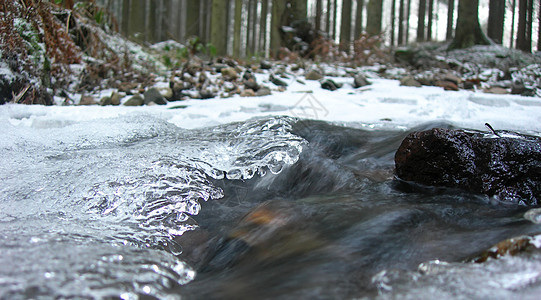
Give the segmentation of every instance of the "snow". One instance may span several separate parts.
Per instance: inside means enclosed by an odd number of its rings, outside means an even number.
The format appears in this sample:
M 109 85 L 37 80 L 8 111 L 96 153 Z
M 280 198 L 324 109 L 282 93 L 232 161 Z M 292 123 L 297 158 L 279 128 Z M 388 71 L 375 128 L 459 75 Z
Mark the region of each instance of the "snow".
M 189 100 L 178 102 L 172 102 L 164 106 L 141 107 L 57 106 L 48 107 L 40 106 L 26 106 L 10 104 L 0 107 L 0 120 L 9 122 L 12 126 L 23 126 L 44 128 L 48 123 L 55 127 L 93 120 L 133 115 L 147 114 L 167 121 L 181 128 L 192 129 L 246 120 L 255 117 L 284 115 L 301 118 L 316 119 L 352 126 L 396 128 L 410 128 L 426 122 L 448 122 L 459 127 L 485 130 L 484 124 L 488 122 L 497 130 L 504 129 L 531 132 L 541 132 L 541 98 L 512 95 L 498 95 L 469 91 L 446 91 L 438 87 L 410 87 L 400 86 L 398 81 L 385 79 L 372 79 L 372 85 L 357 89 L 352 88 L 353 79 L 344 77 L 331 77 L 334 81 L 344 83 L 343 87 L 335 91 L 321 90 L 319 82 L 306 80 L 303 84 L 294 78 L 287 79 L 289 86 L 285 92 L 277 92 L 273 84 L 266 81 L 268 77 L 264 74 L 257 74 L 258 80 L 273 88 L 273 95 L 261 97 L 242 97 L 236 96 L 224 99 L 218 98 L 206 100 Z M 181 105 L 187 107 L 173 109 Z M 102 95 L 111 94 L 109 90 Z

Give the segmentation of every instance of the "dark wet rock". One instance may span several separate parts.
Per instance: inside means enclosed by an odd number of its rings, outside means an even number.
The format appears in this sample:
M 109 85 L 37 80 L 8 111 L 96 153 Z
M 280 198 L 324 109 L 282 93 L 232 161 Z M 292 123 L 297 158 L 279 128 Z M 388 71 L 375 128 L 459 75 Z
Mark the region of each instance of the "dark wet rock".
M 282 79 L 275 77 L 272 73 L 269 77 L 269 81 L 278 86 L 282 86 L 285 87 L 289 85 L 284 81 Z
M 270 89 L 267 87 L 261 87 L 261 89 L 260 87 L 256 93 L 256 96 L 265 96 L 270 95 L 272 94 Z
M 422 86 L 420 82 L 416 80 L 411 76 L 406 76 L 400 80 L 400 85 L 403 86 L 420 87 Z
M 334 91 L 342 87 L 342 84 L 334 82 L 332 79 L 327 79 L 322 82 L 321 83 L 321 88 L 329 90 Z
M 159 105 L 163 105 L 167 104 L 167 103 L 165 99 L 161 94 L 158 89 L 154 88 L 151 88 L 144 92 L 144 104 L 148 104 L 152 102 Z
M 366 86 L 371 84 L 367 79 L 365 75 L 361 73 L 358 73 L 354 78 L 353 88 L 358 88 Z
M 228 67 L 221 70 L 221 73 L 225 81 L 232 81 L 237 79 L 238 78 L 238 74 L 235 68 L 229 67 Z
M 84 106 L 92 105 L 96 105 L 98 104 L 94 98 L 95 97 L 83 95 L 80 100 L 79 105 Z
M 144 99 L 138 94 L 136 94 L 129 99 L 122 105 L 126 106 L 140 106 L 144 105 Z
M 313 69 L 306 73 L 305 78 L 307 80 L 318 80 L 323 79 L 324 76 L 323 75 L 320 71 Z
M 251 89 L 245 89 L 245 90 L 241 92 L 240 96 L 243 97 L 252 97 L 256 96 L 256 93 Z
M 272 63 L 266 60 L 262 60 L 260 63 L 260 68 L 264 70 L 267 70 L 272 68 Z
M 485 194 L 503 202 L 532 206 L 538 205 L 541 192 L 541 138 L 502 131 L 488 134 L 483 132 L 445 129 L 436 128 L 431 130 L 411 133 L 403 141 L 395 155 L 395 172 L 400 179 L 425 185 L 461 188 L 472 192 Z

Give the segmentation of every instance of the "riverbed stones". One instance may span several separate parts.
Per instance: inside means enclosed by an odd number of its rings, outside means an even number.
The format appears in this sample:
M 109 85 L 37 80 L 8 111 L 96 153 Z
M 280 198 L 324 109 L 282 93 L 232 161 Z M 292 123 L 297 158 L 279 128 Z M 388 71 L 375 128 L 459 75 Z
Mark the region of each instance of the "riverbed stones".
M 79 100 L 79 105 L 84 106 L 92 105 L 96 105 L 98 104 L 94 98 L 95 97 L 84 95 L 82 95 L 80 101 Z
M 221 71 L 222 77 L 227 81 L 232 81 L 237 79 L 238 78 L 238 74 L 234 67 L 228 67 L 221 69 Z
M 261 87 L 257 90 L 256 95 L 257 96 L 265 96 L 270 95 L 272 94 L 270 89 L 267 87 Z
M 364 74 L 360 73 L 354 77 L 354 81 L 353 86 L 355 88 L 365 87 L 364 86 L 370 85 L 370 83 Z
M 284 81 L 281 79 L 277 77 L 272 74 L 269 77 L 269 81 L 276 85 L 276 86 L 280 86 L 285 87 L 289 85 Z
M 313 69 L 306 73 L 305 78 L 307 80 L 318 80 L 323 79 L 324 76 L 323 75 L 320 71 Z
M 111 98 L 110 96 L 106 96 L 101 98 L 99 104 L 102 106 L 106 106 L 111 105 Z
M 416 80 L 413 76 L 404 76 L 400 81 L 400 85 L 403 86 L 417 87 L 421 87 L 422 86 L 420 82 Z
M 126 106 L 140 106 L 144 105 L 144 100 L 142 96 L 138 94 L 135 94 L 126 101 L 123 105 Z
M 334 91 L 342 87 L 342 85 L 341 83 L 337 83 L 331 79 L 327 79 L 321 82 L 321 88 L 326 89 L 332 91 Z
M 122 97 L 123 97 L 120 93 L 114 92 L 110 95 L 111 105 L 117 106 L 120 105 Z
M 488 133 L 483 132 L 435 128 L 430 130 L 410 133 L 403 141 L 395 155 L 395 171 L 398 178 L 426 185 L 461 188 L 471 192 L 485 194 L 498 201 L 529 206 L 539 205 L 541 198 L 541 138 L 503 131 Z
M 147 105 L 152 102 L 159 105 L 163 105 L 167 104 L 166 100 L 165 99 L 162 95 L 157 88 L 151 88 L 144 92 L 144 103 Z
M 262 60 L 260 63 L 260 68 L 264 70 L 268 70 L 272 68 L 272 63 L 266 60 Z
M 242 97 L 255 97 L 256 95 L 256 93 L 251 89 L 246 89 L 242 91 L 240 95 Z

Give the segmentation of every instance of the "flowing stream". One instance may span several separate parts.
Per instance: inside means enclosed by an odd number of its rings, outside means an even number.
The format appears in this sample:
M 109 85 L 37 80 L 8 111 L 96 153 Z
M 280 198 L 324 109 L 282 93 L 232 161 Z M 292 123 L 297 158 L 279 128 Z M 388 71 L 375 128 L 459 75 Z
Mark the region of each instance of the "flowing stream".
M 28 128 L 3 121 L 4 130 L 0 133 L 0 266 L 0 299 L 44 298 L 110 298 L 135 299 L 146 296 L 164 299 L 306 299 L 393 298 L 430 299 L 435 297 L 507 299 L 512 296 L 535 299 L 541 291 L 541 239 L 535 236 L 541 232 L 541 226 L 525 218 L 528 208 L 501 205 L 488 197 L 451 189 L 425 187 L 399 181 L 393 175 L 395 150 L 410 130 L 354 124 L 347 126 L 283 117 L 264 118 L 194 130 L 181 129 L 156 117 L 140 115 L 108 118 L 75 123 L 58 121 Z M 532 235 L 533 250 L 480 263 L 468 261 L 498 242 L 525 234 Z M 450 125 L 433 123 L 410 129 L 419 130 Z M 25 115 L 13 115 L 13 119 L 25 119 Z

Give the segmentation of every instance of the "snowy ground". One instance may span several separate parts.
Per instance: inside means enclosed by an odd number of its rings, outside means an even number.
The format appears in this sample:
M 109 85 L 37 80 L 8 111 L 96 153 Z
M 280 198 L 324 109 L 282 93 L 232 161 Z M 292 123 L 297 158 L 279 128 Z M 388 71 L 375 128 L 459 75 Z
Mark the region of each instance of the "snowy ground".
M 122 106 L 70 106 L 66 107 L 58 106 L 47 107 L 41 106 L 5 105 L 0 107 L 0 118 L 15 126 L 25 126 L 37 128 L 62 127 L 75 123 L 121 115 L 148 114 L 158 117 L 183 128 L 191 129 L 244 120 L 254 117 L 272 115 L 286 115 L 302 118 L 317 119 L 345 124 L 353 126 L 403 128 L 431 121 L 440 121 L 449 122 L 460 127 L 476 129 L 485 129 L 484 125 L 487 121 L 496 129 L 516 130 L 531 132 L 541 132 L 541 98 L 510 95 L 497 95 L 466 91 L 446 91 L 438 87 L 408 87 L 400 86 L 397 80 L 372 79 L 373 84 L 356 90 L 351 86 L 352 78 L 336 77 L 334 81 L 345 83 L 341 89 L 335 91 L 321 90 L 319 82 L 307 80 L 304 85 L 291 78 L 287 92 L 273 92 L 273 95 L 261 97 L 234 97 L 225 99 L 195 100 L 172 102 L 165 106 L 126 107 Z M 264 82 L 267 76 L 258 73 L 258 81 Z

